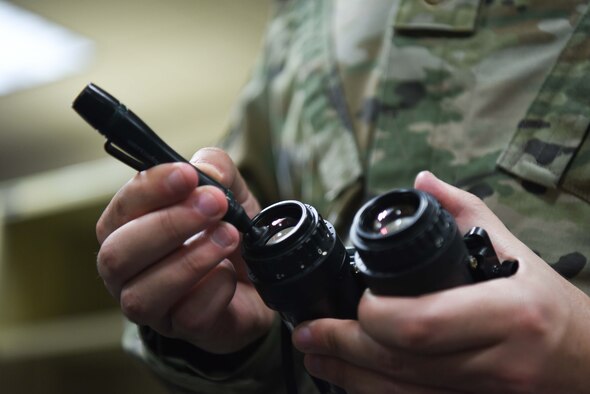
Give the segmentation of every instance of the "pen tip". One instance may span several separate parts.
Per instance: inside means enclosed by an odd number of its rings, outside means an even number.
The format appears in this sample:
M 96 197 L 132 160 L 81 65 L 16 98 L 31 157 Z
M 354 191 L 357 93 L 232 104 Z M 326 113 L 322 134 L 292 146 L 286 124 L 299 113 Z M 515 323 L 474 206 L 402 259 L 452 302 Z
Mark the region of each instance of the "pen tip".
M 268 231 L 269 227 L 267 226 L 260 227 L 254 226 L 252 226 L 246 235 L 250 238 L 250 240 L 254 243 L 260 242 L 265 236 Z

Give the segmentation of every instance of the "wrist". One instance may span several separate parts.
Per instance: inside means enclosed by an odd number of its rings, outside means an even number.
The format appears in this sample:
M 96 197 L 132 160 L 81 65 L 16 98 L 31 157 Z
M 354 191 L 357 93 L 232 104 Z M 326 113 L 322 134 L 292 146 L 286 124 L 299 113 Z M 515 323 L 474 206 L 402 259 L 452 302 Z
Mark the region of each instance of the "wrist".
M 206 374 L 216 374 L 222 372 L 229 372 L 237 369 L 251 358 L 265 341 L 268 333 L 255 340 L 241 349 L 232 353 L 222 354 L 211 353 L 183 340 L 163 336 L 147 326 L 141 326 L 139 329 L 141 339 L 145 346 L 156 356 L 163 359 L 173 358 L 182 360 L 192 367 L 201 371 Z

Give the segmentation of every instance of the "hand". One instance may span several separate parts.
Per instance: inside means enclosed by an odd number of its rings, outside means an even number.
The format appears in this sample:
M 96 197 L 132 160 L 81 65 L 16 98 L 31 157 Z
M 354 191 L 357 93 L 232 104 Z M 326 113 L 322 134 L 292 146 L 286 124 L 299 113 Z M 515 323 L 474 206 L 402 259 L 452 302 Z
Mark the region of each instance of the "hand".
M 367 290 L 359 305 L 359 321 L 324 319 L 305 323 L 295 330 L 293 338 L 295 346 L 305 353 L 305 365 L 311 374 L 342 387 L 349 393 L 544 393 L 569 393 L 588 392 L 587 378 L 590 365 L 590 303 L 587 296 L 563 279 L 535 254 L 511 234 L 480 199 L 442 182 L 429 173 L 421 173 L 416 180 L 416 187 L 434 195 L 455 218 L 462 232 L 473 226 L 481 226 L 488 231 L 501 260 L 516 259 L 520 262 L 519 270 L 514 276 L 456 288 L 414 298 L 376 296 Z
M 101 246 L 98 255 L 98 271 L 110 293 L 119 301 L 124 314 L 135 323 L 149 326 L 164 336 L 183 339 L 204 350 L 215 353 L 227 353 L 239 350 L 263 335 L 271 326 L 273 314 L 263 303 L 249 281 L 239 251 L 240 234 L 233 226 L 220 220 L 227 210 L 227 201 L 223 192 L 212 186 L 198 187 L 198 176 L 193 167 L 187 164 L 174 163 L 157 166 L 138 174 L 118 192 L 107 207 L 97 224 L 97 236 Z M 231 189 L 251 217 L 259 211 L 259 205 L 228 156 L 220 150 L 209 148 L 198 151 L 192 162 L 206 173 Z

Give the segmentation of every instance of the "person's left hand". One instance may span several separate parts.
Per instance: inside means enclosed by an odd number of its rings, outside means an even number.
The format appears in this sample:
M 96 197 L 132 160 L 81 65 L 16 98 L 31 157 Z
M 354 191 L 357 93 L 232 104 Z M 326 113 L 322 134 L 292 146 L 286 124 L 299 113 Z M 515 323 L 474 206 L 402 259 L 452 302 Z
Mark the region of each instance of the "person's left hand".
M 547 393 L 569 393 L 588 392 L 588 372 L 590 368 L 590 303 L 588 297 L 560 276 L 534 253 L 509 232 L 494 214 L 475 196 L 442 182 L 426 171 L 417 177 L 416 188 L 432 193 L 455 218 L 462 232 L 476 225 L 486 229 L 501 260 L 514 259 L 519 261 L 519 270 L 514 276 L 456 288 L 414 298 L 376 296 L 367 290 L 359 305 L 359 320 L 320 319 L 300 325 L 293 333 L 294 346 L 305 353 L 305 365 L 310 374 L 344 388 L 349 393 Z

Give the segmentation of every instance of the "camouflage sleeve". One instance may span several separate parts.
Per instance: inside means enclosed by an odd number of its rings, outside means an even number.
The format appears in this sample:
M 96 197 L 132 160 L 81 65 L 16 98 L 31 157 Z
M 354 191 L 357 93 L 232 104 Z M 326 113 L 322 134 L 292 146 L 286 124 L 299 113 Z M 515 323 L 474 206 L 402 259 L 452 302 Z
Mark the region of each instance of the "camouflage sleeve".
M 127 323 L 123 338 L 123 346 L 125 350 L 147 364 L 155 374 L 172 393 L 204 393 L 217 394 L 238 393 L 242 394 L 255 393 L 262 393 L 277 394 L 285 392 L 281 366 L 280 335 L 280 322 L 277 318 L 271 331 L 257 346 L 256 350 L 241 363 L 233 368 L 206 369 L 190 363 L 184 357 L 158 352 L 146 345 L 138 326 Z M 298 369 L 294 375 L 298 378 L 300 389 L 305 393 L 312 389 L 310 380 L 304 377 L 302 369 Z

